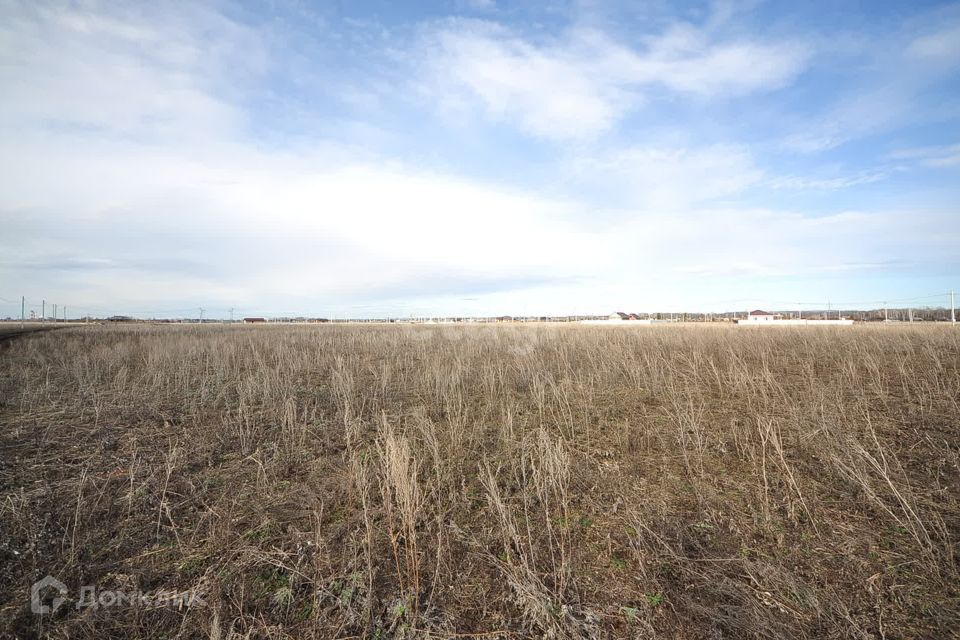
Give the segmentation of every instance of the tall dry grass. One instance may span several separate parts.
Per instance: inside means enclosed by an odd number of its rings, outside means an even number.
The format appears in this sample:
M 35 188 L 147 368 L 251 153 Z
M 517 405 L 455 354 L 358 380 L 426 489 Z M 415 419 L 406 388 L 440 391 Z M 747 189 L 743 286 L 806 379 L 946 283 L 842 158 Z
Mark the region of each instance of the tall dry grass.
M 943 637 L 960 627 L 957 558 L 960 506 L 960 331 L 948 326 L 802 328 L 747 331 L 733 327 L 442 326 L 136 326 L 72 329 L 15 340 L 0 355 L 0 579 L 0 625 L 14 635 L 219 637 L 555 637 Z M 199 590 L 206 605 L 187 608 L 99 608 L 40 618 L 28 612 L 29 584 L 48 573 L 74 587 L 95 583 L 102 589 Z

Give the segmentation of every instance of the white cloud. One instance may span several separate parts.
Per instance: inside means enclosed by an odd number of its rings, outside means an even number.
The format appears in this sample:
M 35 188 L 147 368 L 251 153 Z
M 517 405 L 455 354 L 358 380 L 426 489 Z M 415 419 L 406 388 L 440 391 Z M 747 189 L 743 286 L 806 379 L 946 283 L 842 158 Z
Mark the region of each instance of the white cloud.
M 882 264 L 897 263 L 905 269 L 939 261 L 951 262 L 952 244 L 960 241 L 960 230 L 952 222 L 952 214 L 945 210 L 883 211 L 845 211 L 812 218 L 799 212 L 741 208 L 699 208 L 686 211 L 682 217 L 656 214 L 635 214 L 628 223 L 616 230 L 617 240 L 612 240 L 612 246 L 620 246 L 625 256 L 631 251 L 653 278 L 681 274 L 708 276 L 749 276 L 780 277 L 871 270 Z
M 909 44 L 908 51 L 910 55 L 920 59 L 942 61 L 949 63 L 955 63 L 960 61 L 960 25 L 955 24 L 916 38 Z
M 788 135 L 783 142 L 784 149 L 801 153 L 816 153 L 832 149 L 850 141 L 879 133 L 918 108 L 916 78 L 891 73 L 885 82 L 866 88 L 861 87 L 858 91 L 840 98 L 820 115 L 803 122 L 801 131 Z
M 402 313 L 416 308 L 463 309 L 449 299 L 482 298 L 474 305 L 477 313 L 604 311 L 620 296 L 641 292 L 648 304 L 670 299 L 665 282 L 682 289 L 701 277 L 783 276 L 871 270 L 886 260 L 909 266 L 951 263 L 960 236 L 951 213 L 939 211 L 855 212 L 812 218 L 795 212 L 713 206 L 703 201 L 737 192 L 753 180 L 751 165 L 732 150 L 703 153 L 658 149 L 635 150 L 618 159 L 623 175 L 657 169 L 643 180 L 672 186 L 617 211 L 596 210 L 589 202 L 555 200 L 534 193 L 383 162 L 332 160 L 327 154 L 291 155 L 226 145 L 197 149 L 168 146 L 159 154 L 128 143 L 104 149 L 57 136 L 2 170 L 10 181 L 0 184 L 0 219 L 8 233 L 0 240 L 0 277 L 73 307 L 122 301 L 128 308 L 152 310 L 160 299 L 181 308 L 192 304 L 250 309 L 330 313 L 330 309 Z M 56 180 L 56 189 L 36 189 L 51 160 L 56 172 L 76 178 Z M 747 178 L 723 173 L 723 159 L 744 163 Z M 684 184 L 700 192 L 692 198 L 679 193 Z M 516 307 L 497 307 L 492 300 L 511 301 Z M 534 299 L 544 306 L 527 309 Z
M 154 309 L 158 300 L 263 310 L 296 309 L 321 313 L 336 308 L 404 311 L 396 300 L 451 309 L 449 298 L 480 297 L 476 312 L 521 312 L 526 290 L 531 301 L 545 289 L 555 292 L 542 311 L 607 310 L 606 294 L 655 291 L 667 282 L 684 287 L 700 277 L 784 276 L 870 270 L 890 259 L 906 266 L 949 262 L 960 237 L 951 213 L 938 211 L 848 212 L 813 218 L 795 212 L 715 206 L 657 196 L 618 211 L 596 210 L 587 203 L 546 198 L 533 193 L 387 163 L 333 162 L 322 156 L 285 155 L 232 147 L 210 147 L 199 157 L 193 149 L 166 148 L 162 154 L 143 153 L 133 146 L 94 154 L 93 167 L 85 145 L 65 146 L 61 136 L 42 154 L 3 169 L 13 180 L 0 188 L 2 202 L 12 202 L 10 184 L 40 172 L 43 159 L 56 159 L 56 169 L 79 174 L 76 181 L 58 181 L 56 190 L 27 189 L 15 198 L 30 215 L 3 206 L 0 216 L 9 233 L 0 242 L 5 262 L 0 268 L 4 281 L 29 281 L 32 290 L 72 306 L 118 300 L 135 309 Z M 628 159 L 637 166 L 683 165 L 685 153 L 643 149 Z M 744 187 L 734 177 L 701 187 L 701 198 L 720 197 Z M 700 165 L 704 181 L 727 153 L 717 150 L 700 158 L 688 153 L 688 167 Z M 671 168 L 647 180 L 683 185 L 682 175 Z M 86 189 L 85 170 L 96 176 L 97 184 L 124 184 L 124 189 Z M 491 308 L 490 299 L 520 300 L 516 309 Z
M 785 136 L 781 146 L 790 151 L 813 154 L 836 148 L 849 142 L 885 133 L 904 126 L 950 120 L 955 117 L 956 106 L 942 96 L 960 59 L 960 16 L 955 7 L 950 11 L 921 14 L 891 33 L 861 41 L 851 36 L 836 39 L 842 42 L 834 52 L 836 68 L 842 75 L 854 71 L 834 94 L 817 100 L 825 105 L 811 117 L 800 119 L 788 116 L 793 132 Z
M 199 149 L 183 144 L 149 150 L 132 143 L 91 144 L 88 139 L 57 136 L 30 139 L 31 152 L 18 153 L 17 163 L 2 163 L 0 220 L 11 233 L 0 240 L 6 281 L 22 281 L 27 275 L 50 295 L 70 296 L 74 304 L 99 300 L 126 300 L 144 304 L 168 291 L 190 299 L 216 298 L 239 305 L 276 304 L 285 299 L 320 301 L 421 295 L 420 281 L 466 292 L 492 287 L 507 289 L 577 277 L 590 265 L 604 262 L 599 238 L 573 221 L 574 205 L 452 176 L 382 162 L 373 164 L 339 155 L 334 163 L 326 153 L 293 155 L 222 144 Z M 42 188 L 52 171 L 57 172 L 56 189 Z
M 853 174 L 831 177 L 824 177 L 797 175 L 780 176 L 769 179 L 765 184 L 771 188 L 776 189 L 801 190 L 823 190 L 830 191 L 874 183 L 886 179 L 891 171 L 866 171 Z
M 493 11 L 497 8 L 495 0 L 458 0 L 457 5 L 465 9 L 474 11 L 483 12 Z
M 595 30 L 577 29 L 562 38 L 544 43 L 534 43 L 492 22 L 457 20 L 443 23 L 426 38 L 427 76 L 425 87 L 429 97 L 445 106 L 468 110 L 476 101 L 487 118 L 516 123 L 522 130 L 537 136 L 562 140 L 592 138 L 612 128 L 625 114 L 649 98 L 669 91 L 704 98 L 736 95 L 779 88 L 794 78 L 805 66 L 809 51 L 798 43 L 746 41 L 714 42 L 705 32 L 689 27 L 677 27 L 662 36 L 645 40 L 644 46 L 636 50 Z
M 121 137 L 158 140 L 171 136 L 185 136 L 195 140 L 220 136 L 241 124 L 242 113 L 222 97 L 238 85 L 237 80 L 262 68 L 265 52 L 255 33 L 211 11 L 197 8 L 179 12 L 152 11 L 148 5 L 117 5 L 108 12 L 95 12 L 41 3 L 6 12 L 0 24 L 0 50 L 4 63 L 0 67 L 0 85 L 5 88 L 5 98 L 0 103 L 0 123 L 12 129 L 39 125 L 54 130 L 76 130 Z
M 672 28 L 662 36 L 648 40 L 647 52 L 627 54 L 622 61 L 628 65 L 622 75 L 625 80 L 645 84 L 660 84 L 673 90 L 702 96 L 739 95 L 756 91 L 777 89 L 793 79 L 803 68 L 809 56 L 808 48 L 796 42 L 770 42 L 744 41 L 714 42 L 705 31 L 683 25 Z
M 949 145 L 931 146 L 899 150 L 889 154 L 889 158 L 897 160 L 906 160 L 913 161 L 928 167 L 939 168 L 947 168 L 960 166 L 960 144 Z
M 577 68 L 578 61 L 565 55 L 541 51 L 521 40 L 500 32 L 502 37 L 495 37 L 497 30 L 485 27 L 478 31 L 443 31 L 438 34 L 439 56 L 432 60 L 439 83 L 431 87 L 443 96 L 450 89 L 456 100 L 464 97 L 454 92 L 461 87 L 480 100 L 487 115 L 496 120 L 516 119 L 523 130 L 547 137 L 569 138 L 588 137 L 611 126 L 631 98 L 618 87 L 609 85 Z
M 605 190 L 607 196 L 616 196 L 633 207 L 645 210 L 676 211 L 709 201 L 732 197 L 740 194 L 761 180 L 763 173 L 754 163 L 750 153 L 744 148 L 731 145 L 710 145 L 699 147 L 638 146 L 577 159 L 571 163 L 570 173 L 578 183 Z
M 0 218 L 7 232 L 0 242 L 2 280 L 29 283 L 32 290 L 73 306 L 123 300 L 131 309 L 154 309 L 158 300 L 263 310 L 294 309 L 324 313 L 331 309 L 406 312 L 396 300 L 453 310 L 449 298 L 479 297 L 475 312 L 522 312 L 535 299 L 544 305 L 539 311 L 603 311 L 623 293 L 639 290 L 668 299 L 665 282 L 680 287 L 691 278 L 795 275 L 861 271 L 889 259 L 903 264 L 948 263 L 960 238 L 950 213 L 935 211 L 844 213 L 816 218 L 770 209 L 744 209 L 710 203 L 737 195 L 764 178 L 744 149 L 720 146 L 701 149 L 638 147 L 592 160 L 581 167 L 583 180 L 602 175 L 629 191 L 628 204 L 617 212 L 597 208 L 589 201 L 563 200 L 394 163 L 356 159 L 339 149 L 284 153 L 223 142 L 197 147 L 174 140 L 159 149 L 128 141 L 95 142 L 84 136 L 47 133 L 4 146 L 18 161 L 2 163 Z M 509 301 L 517 307 L 496 307 L 491 300 Z M 56 188 L 43 188 L 54 175 Z

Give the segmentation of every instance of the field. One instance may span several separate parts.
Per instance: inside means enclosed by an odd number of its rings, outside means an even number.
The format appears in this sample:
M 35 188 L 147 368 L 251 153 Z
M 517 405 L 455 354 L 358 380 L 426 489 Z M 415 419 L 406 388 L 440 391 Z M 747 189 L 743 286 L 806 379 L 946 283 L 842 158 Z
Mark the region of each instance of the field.
M 0 349 L 0 632 L 14 637 L 165 638 L 855 638 L 948 637 L 960 627 L 957 547 L 960 530 L 960 331 L 951 326 L 868 326 L 744 331 L 730 326 L 613 328 L 577 326 L 129 326 L 72 328 L 15 338 Z M 192 606 L 101 601 L 99 606 L 81 606 L 83 585 L 114 594 L 199 594 Z M 69 588 L 65 604 L 46 616 L 30 612 L 30 584 L 50 574 Z
M 56 325 L 33 322 L 20 323 L 18 322 L 0 322 L 0 344 L 6 341 L 23 336 L 30 333 L 52 329 Z

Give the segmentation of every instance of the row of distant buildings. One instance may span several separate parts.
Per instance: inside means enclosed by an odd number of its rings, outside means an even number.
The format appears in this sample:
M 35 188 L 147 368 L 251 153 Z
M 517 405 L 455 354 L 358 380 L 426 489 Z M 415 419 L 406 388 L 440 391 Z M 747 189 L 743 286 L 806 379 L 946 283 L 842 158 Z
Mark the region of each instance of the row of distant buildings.
M 445 316 L 358 318 L 337 318 L 293 316 L 275 317 L 251 316 L 233 320 L 224 320 L 212 318 L 186 318 L 142 320 L 130 316 L 118 315 L 105 318 L 83 317 L 70 322 L 97 322 L 120 323 L 146 322 L 180 324 L 296 324 L 353 323 L 438 324 L 540 323 L 547 322 L 557 323 L 582 322 L 593 324 L 660 324 L 684 322 L 721 322 L 752 325 L 813 324 L 849 325 L 855 322 L 951 322 L 951 310 L 943 308 L 893 308 L 887 309 L 841 311 L 837 310 L 820 310 L 785 312 L 756 309 L 748 312 L 696 313 L 643 313 L 619 311 L 604 315 L 524 316 L 501 315 L 497 316 Z
M 626 322 L 650 324 L 655 324 L 675 322 L 727 322 L 741 324 L 780 324 L 787 323 L 796 324 L 812 322 L 823 322 L 852 324 L 853 320 L 843 317 L 837 312 L 836 317 L 832 318 L 819 314 L 810 314 L 805 318 L 787 316 L 781 313 L 758 310 L 753 310 L 742 316 L 728 313 L 722 314 L 669 314 L 668 318 L 661 314 L 644 314 L 621 312 L 614 312 L 602 320 L 591 320 L 590 323 L 617 323 Z
M 387 318 L 339 318 L 335 319 L 319 318 L 269 318 L 257 317 L 243 318 L 242 322 L 246 324 L 273 323 L 384 323 L 407 324 L 472 323 L 560 322 L 576 322 L 587 319 L 605 318 L 607 316 L 580 315 L 574 316 L 519 316 L 503 315 L 501 316 L 435 316 Z
M 797 318 L 787 317 L 779 313 L 773 313 L 761 310 L 755 310 L 748 313 L 744 319 L 738 319 L 736 324 L 751 325 L 812 325 L 810 324 L 823 325 L 848 326 L 854 324 L 854 320 L 844 317 L 838 312 L 836 318 L 803 318 L 798 316 Z
M 789 323 L 796 324 L 805 324 L 813 322 L 825 322 L 849 324 L 855 322 L 949 322 L 954 319 L 949 308 L 897 308 L 866 310 L 817 310 L 788 312 L 768 311 L 757 309 L 747 312 L 699 313 L 638 313 L 616 312 L 604 317 L 604 320 L 614 323 L 621 322 L 657 323 L 670 322 L 727 322 L 741 324 Z

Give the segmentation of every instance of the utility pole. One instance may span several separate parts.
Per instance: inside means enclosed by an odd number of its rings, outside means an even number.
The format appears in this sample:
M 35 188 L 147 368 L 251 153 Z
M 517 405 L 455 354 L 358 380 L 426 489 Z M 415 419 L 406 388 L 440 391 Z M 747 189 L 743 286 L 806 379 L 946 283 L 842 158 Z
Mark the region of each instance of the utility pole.
M 45 322 L 45 300 L 46 299 L 42 300 L 42 307 L 41 322 Z
M 64 306 L 63 311 L 63 320 L 66 324 L 67 318 L 67 310 L 66 306 Z
M 25 328 L 24 327 L 25 313 L 25 296 L 21 296 L 21 329 Z
M 57 320 L 57 306 L 55 303 L 52 305 L 53 309 L 52 311 L 53 321 L 56 322 Z
M 950 293 L 951 305 L 951 322 L 956 323 L 955 311 L 954 296 L 954 292 L 952 289 Z
M 887 302 L 885 301 L 883 302 L 884 308 L 884 322 L 889 322 L 887 306 Z
M 914 320 L 913 317 L 912 307 L 911 307 L 909 308 L 908 309 L 908 319 L 911 324 Z
M 202 307 L 199 308 L 200 314 L 200 318 L 199 320 L 201 324 L 203 323 L 204 308 Z
M 234 308 L 230 308 L 230 323 L 233 324 L 234 322 Z

